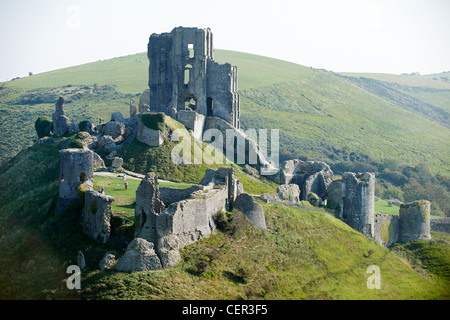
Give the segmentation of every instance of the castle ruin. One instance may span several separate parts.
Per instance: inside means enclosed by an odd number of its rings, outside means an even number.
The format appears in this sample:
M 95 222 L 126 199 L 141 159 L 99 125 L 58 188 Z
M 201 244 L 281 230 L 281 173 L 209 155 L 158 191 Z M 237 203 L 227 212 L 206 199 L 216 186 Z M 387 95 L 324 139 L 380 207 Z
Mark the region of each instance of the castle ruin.
M 163 112 L 175 118 L 178 112 L 184 110 L 192 110 L 204 116 L 212 116 L 220 118 L 228 122 L 235 128 L 239 128 L 240 105 L 237 87 L 237 67 L 227 64 L 219 64 L 213 60 L 213 35 L 209 28 L 205 29 L 177 27 L 169 33 L 151 34 L 148 45 L 148 58 L 150 63 L 149 72 L 150 106 L 152 112 Z
M 79 198 L 77 190 L 81 183 L 88 185 L 91 189 L 93 186 L 93 151 L 75 148 L 67 149 L 60 150 L 60 170 L 59 197 L 65 199 L 75 199 Z

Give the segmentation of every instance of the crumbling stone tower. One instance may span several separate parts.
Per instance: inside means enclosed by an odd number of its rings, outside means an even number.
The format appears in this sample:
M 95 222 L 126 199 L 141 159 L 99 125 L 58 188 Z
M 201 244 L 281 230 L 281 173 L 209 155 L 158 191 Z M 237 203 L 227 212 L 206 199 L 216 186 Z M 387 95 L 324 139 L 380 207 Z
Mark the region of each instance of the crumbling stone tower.
M 375 174 L 366 172 L 367 173 L 358 174 L 346 172 L 342 175 L 343 188 L 342 201 L 343 221 L 356 230 L 371 238 L 374 238 L 374 229 L 375 219 L 374 214 L 375 192 Z
M 205 116 L 212 116 L 220 118 L 226 121 L 236 128 L 240 128 L 239 119 L 239 96 L 237 86 L 237 67 L 227 64 L 219 64 L 213 60 L 213 36 L 210 29 L 186 28 L 178 27 L 173 29 L 170 33 L 154 34 L 150 36 L 148 47 L 148 57 L 150 62 L 149 73 L 150 101 L 150 111 L 155 112 L 163 112 L 173 117 L 180 111 L 189 109 Z
M 431 239 L 430 230 L 430 202 L 425 200 L 421 200 L 419 201 L 415 201 L 411 203 L 403 204 L 400 206 L 399 215 L 399 241 L 404 242 L 415 240 L 427 240 Z
M 84 183 L 93 188 L 93 151 L 73 148 L 71 149 L 66 149 L 60 150 L 60 165 L 59 198 L 66 199 L 78 199 L 77 190 L 80 184 Z
M 142 180 L 136 192 L 135 219 L 135 236 L 138 237 L 143 238 L 155 244 L 157 243 L 158 237 L 157 239 L 156 220 L 158 214 L 159 216 L 165 208 L 164 204 L 160 199 L 158 179 L 157 175 L 151 171 Z

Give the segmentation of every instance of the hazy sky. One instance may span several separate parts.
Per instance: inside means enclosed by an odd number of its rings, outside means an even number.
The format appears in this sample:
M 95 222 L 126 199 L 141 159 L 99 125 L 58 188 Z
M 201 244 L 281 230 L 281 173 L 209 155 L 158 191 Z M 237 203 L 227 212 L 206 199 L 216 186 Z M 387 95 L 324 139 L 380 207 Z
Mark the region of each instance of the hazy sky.
M 0 27 L 1 39 L 0 62 L 0 81 L 27 75 L 29 71 L 37 73 L 74 65 L 146 51 L 149 36 L 153 33 L 169 32 L 176 26 L 211 28 L 214 36 L 214 47 L 257 54 L 282 59 L 300 64 L 334 71 L 399 73 L 419 71 L 422 75 L 450 70 L 450 0 L 315 0 L 303 1 L 295 0 L 185 0 L 181 1 L 153 0 L 102 1 L 98 0 L 0 0 Z

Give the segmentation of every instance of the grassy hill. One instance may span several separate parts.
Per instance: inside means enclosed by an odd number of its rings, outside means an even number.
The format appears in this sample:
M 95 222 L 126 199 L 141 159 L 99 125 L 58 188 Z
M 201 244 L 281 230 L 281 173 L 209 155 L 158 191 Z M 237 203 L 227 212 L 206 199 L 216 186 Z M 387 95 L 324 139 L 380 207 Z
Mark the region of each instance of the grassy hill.
M 238 299 L 242 298 L 263 299 L 449 299 L 449 236 L 433 233 L 433 241 L 398 245 L 391 251 L 382 248 L 350 228 L 324 209 L 268 204 L 263 204 L 269 229 L 268 233 L 261 233 L 250 227 L 239 212 L 228 213 L 228 223 L 211 237 L 185 248 L 182 262 L 174 269 L 143 273 L 119 273 L 97 270 L 97 265 L 105 252 L 114 251 L 119 255 L 124 251 L 124 241 L 132 236 L 133 185 L 114 207 L 113 242 L 100 246 L 82 234 L 79 222 L 80 206 L 71 207 L 60 217 L 53 216 L 58 190 L 58 145 L 31 145 L 35 137 L 34 122 L 38 116 L 51 117 L 56 99 L 60 94 L 66 98 L 65 110 L 72 121 L 92 120 L 95 124 L 102 117 L 106 123 L 112 112 L 119 111 L 128 116 L 130 99 L 138 100 L 140 94 L 147 86 L 148 58 L 142 53 L 48 72 L 0 84 L 0 179 L 8 184 L 0 194 L 0 298 L 39 299 L 49 296 L 56 298 L 117 299 Z M 450 187 L 449 128 L 442 124 L 449 109 L 450 87 L 448 83 L 423 77 L 363 74 L 338 74 L 261 56 L 216 49 L 215 60 L 238 65 L 241 100 L 241 122 L 243 128 L 280 128 L 280 150 L 282 159 L 326 160 L 337 174 L 346 171 L 374 171 L 377 175 L 377 195 L 407 201 L 427 199 L 432 201 L 432 213 L 450 214 Z M 187 183 L 197 183 L 207 169 L 203 165 L 181 168 L 170 164 L 170 144 L 151 149 L 135 141 L 120 150 L 127 169 L 142 173 L 155 170 L 162 178 Z M 84 250 L 88 267 L 83 273 L 82 291 L 75 294 L 65 288 L 66 266 L 75 263 L 78 250 Z M 276 185 L 263 179 L 253 179 L 235 166 L 246 191 L 253 194 L 276 191 Z M 377 264 L 382 270 L 383 290 L 367 290 L 367 266 Z M 108 180 L 95 182 L 109 188 Z M 361 78 L 377 80 L 375 85 Z M 439 110 L 436 115 L 423 110 Z M 411 101 L 418 103 L 410 109 Z
M 269 231 L 264 233 L 250 226 L 239 211 L 229 212 L 225 223 L 208 238 L 186 247 L 182 251 L 182 262 L 172 269 L 144 272 L 123 273 L 97 270 L 97 265 L 105 252 L 113 251 L 120 256 L 124 251 L 123 239 L 131 239 L 130 225 L 123 219 L 112 219 L 112 242 L 102 246 L 83 235 L 79 223 L 81 207 L 72 207 L 57 217 L 53 215 L 58 189 L 58 145 L 36 145 L 21 152 L 0 169 L 0 180 L 9 181 L 8 192 L 0 193 L 0 244 L 2 255 L 0 262 L 0 299 L 6 299 L 69 299 L 73 298 L 94 299 L 449 299 L 449 260 L 448 237 L 429 245 L 420 242 L 414 246 L 397 247 L 395 255 L 352 229 L 325 210 L 308 206 L 291 206 L 280 204 L 263 204 Z M 78 250 L 83 250 L 88 267 L 82 272 L 82 290 L 73 293 L 65 287 L 67 265 L 76 263 Z M 369 290 L 365 284 L 369 276 L 366 272 L 369 265 L 377 265 L 381 268 L 382 286 L 381 290 Z M 434 254 L 436 263 L 429 270 L 425 268 Z M 416 261 L 417 266 L 409 264 L 408 259 Z M 243 187 L 248 191 L 248 182 Z
M 364 154 L 379 162 L 388 158 L 399 159 L 403 164 L 414 165 L 425 160 L 434 172 L 449 175 L 448 144 L 449 129 L 425 120 L 420 116 L 355 85 L 331 72 L 309 68 L 292 63 L 255 55 L 223 50 L 215 50 L 215 59 L 220 62 L 229 62 L 239 67 L 239 88 L 242 96 L 241 115 L 244 129 L 252 127 L 280 128 L 282 142 L 281 153 L 290 156 L 305 157 L 316 160 L 340 161 L 338 152 Z M 54 106 L 51 102 L 22 105 L 23 96 L 34 90 L 48 88 L 81 85 L 115 85 L 114 91 L 97 92 L 97 98 L 87 95 L 66 105 L 67 114 L 76 121 L 86 118 L 96 122 L 100 117 L 107 119 L 111 112 L 120 111 L 127 116 L 129 100 L 147 88 L 148 76 L 148 58 L 142 53 L 34 75 L 5 83 L 0 91 L 0 108 L 2 119 L 2 128 L 7 134 L 1 141 L 0 152 L 3 156 L 14 154 L 33 137 L 32 121 L 39 115 L 51 116 Z M 403 91 L 413 87 L 440 89 L 438 93 L 423 92 L 410 94 L 449 112 L 450 84 L 421 77 L 386 75 L 379 74 L 378 79 L 396 81 L 404 85 Z

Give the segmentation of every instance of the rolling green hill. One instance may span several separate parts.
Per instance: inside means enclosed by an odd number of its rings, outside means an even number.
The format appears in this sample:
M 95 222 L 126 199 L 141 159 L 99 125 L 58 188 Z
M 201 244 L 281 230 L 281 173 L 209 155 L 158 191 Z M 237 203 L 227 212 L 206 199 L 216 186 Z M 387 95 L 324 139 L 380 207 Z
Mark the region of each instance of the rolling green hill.
M 331 72 L 309 68 L 292 63 L 250 54 L 221 50 L 215 50 L 215 59 L 220 62 L 229 62 L 239 67 L 239 88 L 242 96 L 241 113 L 243 128 L 281 128 L 281 153 L 288 156 L 305 157 L 312 160 L 339 161 L 339 153 L 354 153 L 368 156 L 379 162 L 389 158 L 398 159 L 402 164 L 415 165 L 425 160 L 433 172 L 449 175 L 448 139 L 449 133 L 448 129 L 394 103 L 370 92 Z M 0 147 L 0 153 L 3 159 L 13 155 L 32 140 L 34 133 L 32 123 L 38 114 L 50 116 L 53 111 L 53 103 L 23 104 L 23 96 L 30 92 L 47 88 L 81 85 L 114 85 L 116 90 L 97 93 L 95 97 L 88 95 L 66 105 L 67 114 L 77 122 L 86 118 L 96 122 L 99 117 L 106 119 L 112 111 L 121 111 L 124 115 L 128 115 L 128 102 L 147 87 L 148 58 L 142 53 L 43 73 L 5 83 L 0 91 L 0 107 L 3 135 Z M 401 92 L 440 109 L 449 111 L 450 84 L 419 77 L 387 75 L 379 74 L 377 79 L 395 81 L 402 84 Z M 418 87 L 441 91 L 408 92 L 408 89 Z
M 123 254 L 124 246 L 120 239 L 132 239 L 131 226 L 126 219 L 112 219 L 112 241 L 104 245 L 96 243 L 81 232 L 80 218 L 81 208 L 76 206 L 68 208 L 64 213 L 55 217 L 53 213 L 56 204 L 58 189 L 58 144 L 48 145 L 36 145 L 23 151 L 0 169 L 0 180 L 9 181 L 8 192 L 0 192 L 0 246 L 2 254 L 0 261 L 0 299 L 190 299 L 415 299 L 449 299 L 449 262 L 448 237 L 433 243 L 423 241 L 396 248 L 396 255 L 405 255 L 402 259 L 352 229 L 325 210 L 304 205 L 263 204 L 269 231 L 263 233 L 252 227 L 238 211 L 229 212 L 220 227 L 212 236 L 184 248 L 182 252 L 182 261 L 174 269 L 127 273 L 98 270 L 97 266 L 104 253 L 113 251 L 118 255 Z M 87 267 L 82 273 L 82 287 L 80 291 L 69 291 L 65 285 L 67 266 L 76 263 L 78 250 L 84 251 Z M 378 265 L 381 271 L 381 290 L 368 289 L 366 284 L 369 276 L 366 269 L 371 265 Z M 407 260 L 416 261 L 412 268 Z
M 400 75 L 351 73 L 338 74 L 324 70 L 315 69 L 288 62 L 256 55 L 224 50 L 215 50 L 215 59 L 222 63 L 227 62 L 238 66 L 241 101 L 241 123 L 243 129 L 255 128 L 280 129 L 280 146 L 281 160 L 296 158 L 326 161 L 338 175 L 345 171 L 374 171 L 378 178 L 377 197 L 392 193 L 392 188 L 403 188 L 398 197 L 406 201 L 411 201 L 422 198 L 432 201 L 433 210 L 439 215 L 450 215 L 450 152 L 449 145 L 450 83 L 423 76 L 404 76 Z M 65 110 L 72 121 L 90 120 L 97 124 L 99 117 L 108 122 L 111 112 L 119 111 L 128 116 L 130 99 L 138 100 L 141 92 L 148 86 L 148 60 L 145 53 L 141 53 L 38 74 L 0 84 L 0 126 L 2 133 L 0 140 L 0 164 L 17 154 L 24 146 L 31 145 L 36 137 L 34 122 L 38 116 L 51 117 L 56 99 L 60 94 L 66 98 Z

